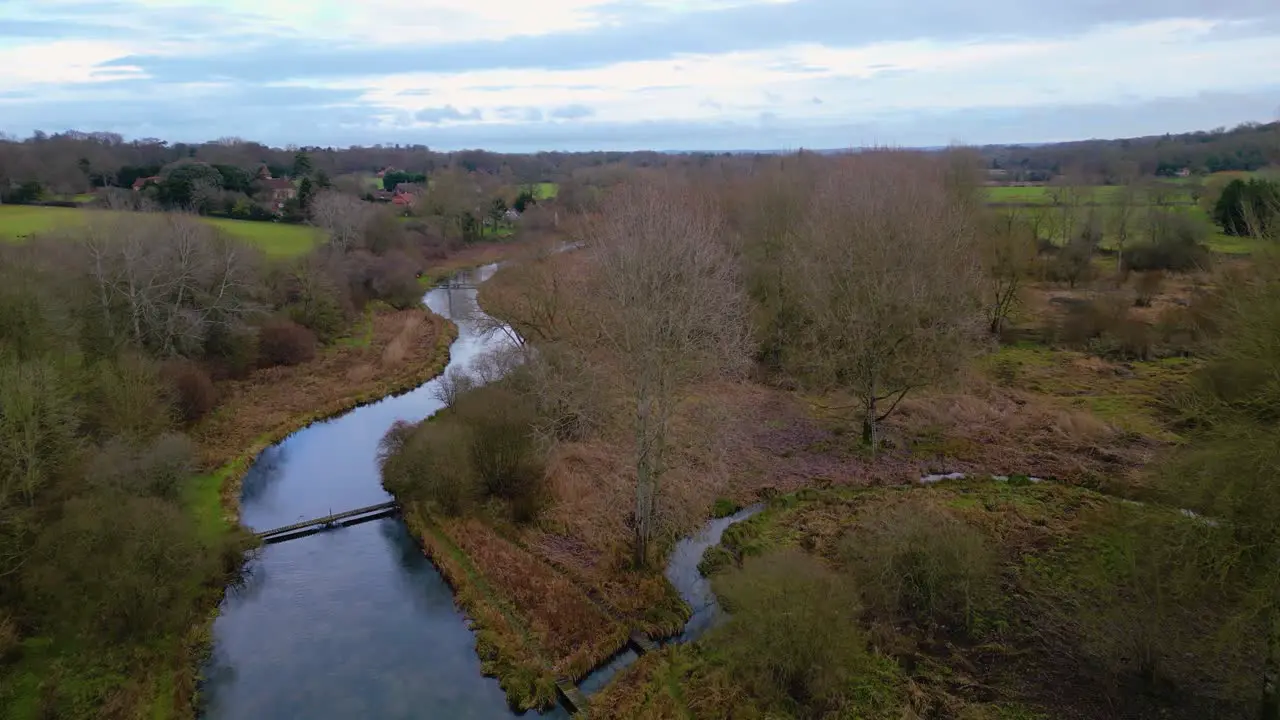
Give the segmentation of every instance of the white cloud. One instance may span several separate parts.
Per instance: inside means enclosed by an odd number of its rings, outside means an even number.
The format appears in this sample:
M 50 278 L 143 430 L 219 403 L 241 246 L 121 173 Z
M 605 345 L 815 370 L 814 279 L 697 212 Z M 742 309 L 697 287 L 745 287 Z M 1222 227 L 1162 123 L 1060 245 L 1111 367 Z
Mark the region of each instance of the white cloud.
M 397 133 L 473 127 L 492 132 L 537 126 L 556 130 L 656 123 L 669 125 L 729 123 L 786 130 L 874 123 L 890 116 L 934 117 L 953 111 L 1136 104 L 1213 92 L 1240 95 L 1273 92 L 1280 74 L 1280 23 L 1178 16 L 1121 24 L 1090 24 L 1082 31 L 991 36 L 919 32 L 896 35 L 904 39 L 840 46 L 840 38 L 742 44 L 737 52 L 705 51 L 740 28 L 711 25 L 660 51 L 616 54 L 586 47 L 588 57 L 649 57 L 625 62 L 553 62 L 561 70 L 525 66 L 491 70 L 407 72 L 379 52 L 418 67 L 475 67 L 456 61 L 455 44 L 503 49 L 503 40 L 538 35 L 554 46 L 567 31 L 579 39 L 637 20 L 679 20 L 689 13 L 743 7 L 770 13 L 832 0 L 544 0 L 520 6 L 506 0 L 99 0 L 0 0 L 0 100 L 12 125 L 0 114 L 0 131 L 28 131 L 46 107 L 58 123 L 106 117 L 117 130 L 114 105 L 163 98 L 215 106 L 229 98 L 258 110 L 236 134 L 254 137 L 254 124 L 274 106 L 285 112 L 350 110 L 332 122 L 357 132 L 362 126 L 384 138 Z M 841 0 L 866 4 L 868 13 L 905 13 L 884 0 Z M 529 54 L 494 52 L 495 63 L 524 64 Z M 174 71 L 155 59 L 193 59 Z M 351 47 L 367 51 L 354 66 L 345 62 Z M 162 135 L 164 117 L 155 117 L 147 132 Z M 980 10 L 994 12 L 997 0 L 983 0 Z M 67 109 L 77 104 L 93 111 L 79 115 Z M 208 58 L 238 60 L 207 67 Z
M 977 107 L 1003 108 L 1042 104 L 1117 102 L 1128 99 L 1188 96 L 1210 90 L 1227 92 L 1269 84 L 1280 70 L 1280 55 L 1274 51 L 1276 38 L 1263 36 L 1230 41 L 1207 39 L 1224 24 L 1197 20 L 1168 20 L 1132 26 L 1104 27 L 1081 36 L 1050 41 L 1011 40 L 983 43 L 894 42 L 851 48 L 801 45 L 769 50 L 624 63 L 579 70 L 511 69 L 456 73 L 375 74 L 326 83 L 326 87 L 365 90 L 364 101 L 403 112 L 402 118 L 426 107 L 447 104 L 481 111 L 486 123 L 518 122 L 511 112 L 495 112 L 500 108 L 581 105 L 593 108 L 592 121 L 609 122 L 649 120 L 743 120 L 769 113 L 776 117 L 808 120 L 872 118 L 886 113 L 917 110 L 950 110 Z
M 67 40 L 42 43 L 23 43 L 0 48 L 0 66 L 5 69 L 0 75 L 0 90 L 15 91 L 46 85 L 98 83 L 145 76 L 137 67 L 99 68 L 99 64 L 129 53 L 129 46 L 114 42 L 82 40 Z

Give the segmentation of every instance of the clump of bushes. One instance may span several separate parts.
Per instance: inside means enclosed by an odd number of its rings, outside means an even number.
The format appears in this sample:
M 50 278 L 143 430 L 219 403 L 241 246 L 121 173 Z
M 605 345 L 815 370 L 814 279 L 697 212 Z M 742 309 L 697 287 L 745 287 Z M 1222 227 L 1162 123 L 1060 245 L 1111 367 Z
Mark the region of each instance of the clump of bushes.
M 382 444 L 382 471 L 383 483 L 387 490 L 401 499 L 410 498 L 425 501 L 437 511 L 450 516 L 457 516 L 471 509 L 480 496 L 474 470 L 470 464 L 469 448 L 470 438 L 466 428 L 445 418 L 426 422 L 422 427 L 399 423 L 389 431 Z
M 1051 329 L 1050 334 L 1053 341 L 1084 349 L 1104 357 L 1144 360 L 1153 356 L 1154 334 L 1152 329 L 1146 322 L 1132 315 L 1132 308 L 1135 302 L 1131 293 L 1116 292 L 1102 295 L 1093 299 L 1068 306 L 1065 315 L 1057 326 Z
M 206 364 L 218 379 L 246 377 L 258 364 L 258 336 L 255 330 L 245 325 L 237 325 L 232 327 L 215 329 L 206 341 Z
M 872 653 L 859 623 L 860 604 L 857 589 L 847 576 L 828 567 L 822 560 L 794 548 L 745 559 L 742 566 L 714 578 L 715 591 L 730 615 L 728 622 L 707 638 L 707 645 L 719 658 L 737 685 L 749 690 L 762 708 L 785 717 L 828 717 L 856 700 L 861 716 L 876 717 L 895 708 L 901 714 L 901 699 L 893 670 L 882 667 L 885 661 Z
M 184 360 L 177 360 L 167 363 L 161 372 L 173 390 L 175 405 L 181 420 L 185 423 L 192 424 L 199 420 L 212 410 L 217 401 L 217 393 L 209 374 L 202 368 L 193 362 Z
M 317 341 L 314 332 L 290 320 L 277 317 L 264 324 L 259 331 L 258 351 L 260 362 L 263 366 L 296 365 L 314 359 Z
M 373 300 L 380 300 L 400 309 L 408 308 L 420 304 L 423 292 L 417 278 L 417 264 L 404 252 L 397 250 L 390 251 L 381 257 L 360 249 L 347 254 L 345 268 L 351 298 L 360 305 Z
M 1097 274 L 1092 261 L 1097 247 L 1097 241 L 1092 233 L 1086 232 L 1071 240 L 1065 247 L 1053 249 L 1044 265 L 1043 272 L 1045 279 L 1054 282 L 1066 283 L 1073 289 L 1078 283 L 1090 281 Z
M 1154 226 L 1151 238 L 1127 248 L 1123 257 L 1124 268 L 1133 271 L 1146 271 L 1159 270 L 1182 272 L 1209 268 L 1211 257 L 1205 242 L 1207 238 L 1207 230 L 1204 225 L 1188 215 L 1177 213 L 1170 213 Z
M 1054 565 L 1031 565 L 1025 576 L 1026 597 L 1036 627 L 1047 634 L 1066 639 L 1088 664 L 1115 678 L 1138 683 L 1149 690 L 1181 690 L 1180 696 L 1169 693 L 1185 710 L 1203 703 L 1209 705 L 1191 717 L 1238 717 L 1229 707 L 1257 694 L 1256 669 L 1264 652 L 1265 639 L 1251 633 L 1246 623 L 1240 623 L 1243 599 L 1218 557 L 1203 551 L 1214 546 L 1216 527 L 1192 522 L 1176 511 L 1156 511 L 1116 505 L 1089 513 L 1082 531 L 1060 547 Z
M 169 433 L 161 436 L 148 445 L 135 446 L 118 439 L 111 440 L 95 452 L 90 462 L 92 483 L 94 487 L 108 491 L 116 491 L 132 496 L 148 496 L 176 500 L 181 484 L 196 471 L 196 450 L 191 440 L 184 435 Z
M 998 559 L 985 535 L 945 509 L 921 499 L 910 499 L 873 513 L 867 512 L 842 540 L 841 554 L 856 579 L 867 608 L 880 618 L 890 621 L 911 621 L 925 627 L 944 627 L 971 631 L 979 613 L 992 598 L 998 587 Z
M 526 521 L 535 516 L 544 492 L 544 452 L 535 435 L 536 414 L 532 400 L 501 383 L 471 389 L 458 395 L 448 411 L 417 426 L 396 425 L 383 440 L 380 455 L 384 484 L 389 491 L 403 499 L 419 500 L 448 515 L 458 515 L 469 511 L 476 503 L 492 500 L 506 505 L 515 521 Z
M 98 361 L 92 368 L 92 382 L 88 396 L 88 423 L 99 438 L 123 435 L 137 439 L 149 438 L 167 430 L 173 418 L 162 367 L 156 362 L 139 353 L 126 352 L 111 360 Z

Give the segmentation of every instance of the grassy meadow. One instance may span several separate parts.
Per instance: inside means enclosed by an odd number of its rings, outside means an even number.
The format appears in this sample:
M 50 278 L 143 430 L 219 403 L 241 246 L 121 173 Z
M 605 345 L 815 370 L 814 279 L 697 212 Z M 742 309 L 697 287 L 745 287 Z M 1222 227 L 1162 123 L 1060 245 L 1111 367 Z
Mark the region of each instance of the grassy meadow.
M 309 226 L 203 217 L 204 221 L 258 248 L 270 257 L 289 257 L 304 254 L 320 241 L 319 231 Z M 85 223 L 87 216 L 83 210 L 73 208 L 7 205 L 0 207 L 0 242 L 17 241 L 36 234 L 74 228 Z
M 1169 187 L 1165 200 L 1172 204 L 1175 211 L 1193 214 L 1210 228 L 1208 246 L 1214 252 L 1225 255 L 1248 255 L 1259 251 L 1264 243 L 1253 238 L 1231 236 L 1224 233 L 1213 222 L 1205 208 L 1199 204 L 1193 187 Z M 1036 185 L 1032 186 L 992 186 L 985 188 L 987 200 L 991 205 L 1013 208 L 1024 208 L 1028 212 L 1042 212 L 1055 206 L 1055 194 L 1059 189 L 1051 186 Z M 1086 186 L 1081 203 L 1086 206 L 1097 206 L 1104 215 L 1118 203 L 1121 186 Z M 1150 198 L 1141 192 L 1136 201 L 1135 216 L 1142 214 L 1150 204 Z M 1242 173 L 1218 173 L 1211 177 L 1246 177 L 1258 174 Z M 1103 247 L 1110 247 L 1109 238 L 1104 238 Z M 1170 185 L 1181 185 L 1185 183 L 1170 183 Z

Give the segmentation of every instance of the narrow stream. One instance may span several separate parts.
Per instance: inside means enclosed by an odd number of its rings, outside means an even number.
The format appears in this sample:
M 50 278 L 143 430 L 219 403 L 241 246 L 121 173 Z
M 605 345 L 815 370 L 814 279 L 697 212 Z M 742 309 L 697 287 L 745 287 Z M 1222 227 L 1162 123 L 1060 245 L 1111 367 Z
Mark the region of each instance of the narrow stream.
M 445 583 L 397 516 L 266 546 L 249 564 L 246 583 L 228 591 L 213 627 L 213 650 L 203 670 L 201 717 L 210 720 L 246 720 L 288 718 L 515 718 L 496 679 L 482 676 L 474 636 Z M 440 409 L 433 380 L 408 393 L 389 398 L 304 429 L 261 453 L 243 481 L 240 508 L 242 524 L 259 531 L 391 499 L 382 487 L 376 457 L 379 442 L 395 421 L 419 422 Z M 754 507 L 731 517 L 711 521 L 701 532 L 678 543 L 667 568 L 667 576 L 695 612 L 677 642 L 691 641 L 715 623 L 720 610 L 697 566 L 706 548 L 718 542 L 725 528 L 759 510 Z M 510 341 L 505 334 L 481 332 L 475 290 L 430 290 L 423 300 L 435 312 L 456 322 L 460 334 L 452 346 L 449 368 L 470 366 L 481 355 Z M 637 658 L 629 649 L 584 679 L 580 688 L 589 695 Z M 496 264 L 456 275 L 461 284 L 475 285 L 491 277 Z M 541 717 L 568 718 L 567 712 L 557 707 Z

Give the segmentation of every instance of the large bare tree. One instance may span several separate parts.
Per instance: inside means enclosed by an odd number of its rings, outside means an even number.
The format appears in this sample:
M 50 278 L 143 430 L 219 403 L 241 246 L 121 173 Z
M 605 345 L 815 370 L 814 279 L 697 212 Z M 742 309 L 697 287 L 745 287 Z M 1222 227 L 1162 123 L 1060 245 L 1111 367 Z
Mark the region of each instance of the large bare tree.
M 647 563 L 663 475 L 667 468 L 666 452 L 671 418 L 688 387 L 693 383 L 742 370 L 746 364 L 749 344 L 746 317 L 746 303 L 735 260 L 724 245 L 722 214 L 704 195 L 672 178 L 660 177 L 640 180 L 615 189 L 603 203 L 600 214 L 587 226 L 588 254 L 593 265 L 589 287 L 590 329 L 575 334 L 611 367 L 610 376 L 633 410 L 633 455 L 635 467 L 634 560 L 638 567 Z
M 994 335 L 1001 333 L 1007 320 L 1020 303 L 1025 282 L 1032 272 L 1037 254 L 1034 232 L 1026 220 L 1021 209 L 1016 207 L 996 211 L 987 219 L 980 245 L 986 273 L 986 284 L 984 294 L 984 308 L 990 332 Z
M 790 266 L 803 308 L 803 330 L 797 339 L 804 352 L 796 353 L 792 368 L 817 388 L 846 388 L 860 400 L 864 441 L 874 449 L 877 442 L 877 425 L 889 415 L 908 392 L 940 380 L 958 368 L 980 334 L 982 265 L 972 207 L 950 191 L 945 162 L 906 153 L 870 153 L 847 159 L 819 185 L 806 225 L 794 241 Z
M 231 328 L 259 309 L 257 281 L 258 254 L 247 246 L 192 218 L 184 215 L 157 215 L 122 217 L 105 215 L 92 218 L 81 238 L 86 272 L 93 282 L 94 303 L 101 312 L 104 333 L 109 340 L 127 340 L 161 354 L 188 354 L 198 352 L 212 330 Z
M 363 245 L 365 228 L 373 210 L 369 204 L 354 196 L 335 191 L 326 191 L 315 195 L 310 204 L 310 212 L 311 222 L 327 232 L 329 245 L 342 253 Z

